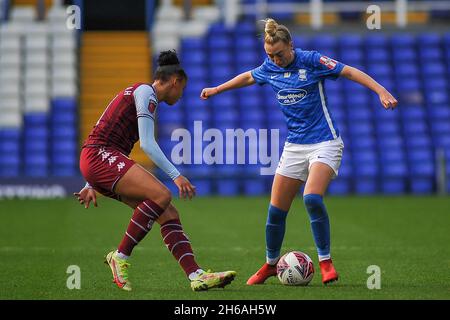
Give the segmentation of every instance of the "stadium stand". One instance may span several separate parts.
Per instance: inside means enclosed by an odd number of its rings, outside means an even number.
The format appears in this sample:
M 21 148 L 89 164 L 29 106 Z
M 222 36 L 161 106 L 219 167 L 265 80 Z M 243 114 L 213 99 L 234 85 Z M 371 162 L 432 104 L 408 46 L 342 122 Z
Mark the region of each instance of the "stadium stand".
M 345 33 L 337 35 L 295 36 L 294 42 L 303 49 L 319 51 L 366 71 L 391 90 L 399 97 L 400 105 L 396 111 L 385 111 L 379 104 L 378 97 L 355 83 L 343 80 L 326 82 L 331 111 L 339 125 L 346 145 L 340 176 L 330 187 L 330 194 L 372 194 L 376 193 L 393 194 L 413 193 L 422 194 L 436 192 L 436 150 L 450 148 L 450 110 L 449 91 L 450 67 L 448 63 L 450 53 L 450 35 L 430 32 L 415 33 L 403 32 L 390 35 L 386 33 L 363 34 Z M 177 120 L 171 120 L 175 126 L 192 127 L 193 121 L 200 120 L 206 125 L 219 129 L 225 134 L 225 128 L 284 128 L 285 124 L 275 102 L 270 88 L 251 87 L 224 94 L 207 101 L 198 100 L 198 95 L 203 87 L 216 85 L 243 71 L 250 70 L 263 61 L 262 45 L 256 36 L 257 32 L 253 21 L 244 20 L 230 30 L 221 23 L 212 24 L 204 36 L 182 38 L 180 46 L 182 60 L 190 77 L 184 100 L 178 104 Z M 189 176 L 214 182 L 203 186 L 203 192 L 227 195 L 242 193 L 249 195 L 266 193 L 270 185 L 270 181 L 261 187 L 262 178 L 257 173 L 252 177 L 250 165 L 235 165 L 236 172 L 219 165 L 206 172 L 203 165 L 195 165 L 187 168 Z M 161 129 L 159 133 L 163 150 L 169 153 L 176 142 L 170 141 L 170 131 Z M 246 54 L 237 56 L 233 53 L 244 50 Z M 239 167 L 243 167 L 244 175 Z
M 274 93 L 269 86 L 254 86 L 225 93 L 205 102 L 198 98 L 202 88 L 218 84 L 240 73 L 256 67 L 266 58 L 253 15 L 242 16 L 236 27 L 229 28 L 220 19 L 220 11 L 213 1 L 195 1 L 190 20 L 184 19 L 182 1 L 174 1 L 174 6 L 156 6 L 151 30 L 139 32 L 100 32 L 84 31 L 80 37 L 65 26 L 66 8 L 45 0 L 46 13 L 44 17 L 30 5 L 33 1 L 0 1 L 0 142 L 0 178 L 29 177 L 69 177 L 78 175 L 78 154 L 80 144 L 116 92 L 135 82 L 151 82 L 152 60 L 161 50 L 176 48 L 190 80 L 180 103 L 169 109 L 162 106 L 158 112 L 158 141 L 169 159 L 177 141 L 170 140 L 175 129 L 185 128 L 193 135 L 196 121 L 201 121 L 203 135 L 207 129 L 216 128 L 225 138 L 227 129 L 278 129 L 281 143 L 278 150 L 280 155 L 287 132 L 284 118 L 277 106 Z M 331 112 L 337 122 L 345 143 L 345 150 L 339 178 L 332 183 L 329 190 L 330 194 L 429 194 L 437 191 L 436 177 L 440 172 L 437 155 L 441 152 L 446 160 L 447 191 L 450 191 L 450 34 L 421 28 L 419 32 L 407 29 L 401 32 L 336 32 L 307 34 L 293 33 L 295 46 L 308 50 L 315 50 L 366 71 L 395 94 L 400 103 L 396 111 L 383 111 L 376 95 L 348 80 L 327 81 L 326 86 Z M 247 146 L 245 164 L 236 164 L 236 154 L 233 165 L 220 164 L 210 165 L 203 161 L 183 164 L 178 167 L 196 186 L 200 195 L 254 195 L 265 194 L 270 190 L 271 176 L 260 176 L 260 164 L 249 164 L 249 151 Z M 143 165 L 151 165 L 145 154 L 136 150 L 131 156 Z M 299 15 L 288 14 L 273 15 L 276 19 L 298 21 Z M 329 15 L 326 23 L 344 19 L 345 15 Z M 222 151 L 237 153 L 237 146 L 224 145 Z M 202 151 L 213 141 L 203 141 Z M 245 4 L 252 4 L 256 0 L 241 0 Z M 284 1 L 268 0 L 270 4 Z M 191 145 L 191 155 L 197 152 Z M 258 138 L 270 140 L 270 136 Z
M 66 27 L 66 15 L 64 7 L 56 6 L 49 8 L 45 20 L 38 20 L 36 8 L 28 5 L 22 5 L 19 0 L 11 9 L 9 19 L 0 25 L 0 90 L 2 97 L 0 104 L 1 119 L 0 124 L 0 148 L 3 152 L 0 158 L 0 177 L 13 177 L 24 176 L 28 177 L 73 176 L 78 174 L 77 164 L 78 160 L 77 97 L 78 92 L 77 79 L 77 44 L 75 33 Z

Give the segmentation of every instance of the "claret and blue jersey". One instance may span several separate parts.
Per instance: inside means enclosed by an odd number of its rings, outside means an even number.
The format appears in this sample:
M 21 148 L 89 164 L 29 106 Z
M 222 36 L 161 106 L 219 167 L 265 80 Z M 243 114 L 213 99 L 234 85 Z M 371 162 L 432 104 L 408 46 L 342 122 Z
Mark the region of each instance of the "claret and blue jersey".
M 304 51 L 300 49 L 295 49 L 295 57 L 292 63 L 283 69 L 267 58 L 261 66 L 251 71 L 253 77 L 259 85 L 270 84 L 276 93 L 279 104 L 287 122 L 288 130 L 287 142 L 301 144 L 311 144 L 336 139 L 339 135 L 338 129 L 329 109 L 325 92 L 324 79 L 331 79 L 336 80 L 345 65 L 314 51 Z

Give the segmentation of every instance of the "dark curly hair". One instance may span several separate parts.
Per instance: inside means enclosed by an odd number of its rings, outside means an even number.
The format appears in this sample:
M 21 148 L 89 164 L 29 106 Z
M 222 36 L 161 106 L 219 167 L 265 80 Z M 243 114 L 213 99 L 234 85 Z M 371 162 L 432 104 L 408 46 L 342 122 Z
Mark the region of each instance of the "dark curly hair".
M 160 80 L 164 82 L 168 80 L 172 75 L 176 75 L 180 78 L 187 80 L 187 75 L 181 66 L 176 52 L 175 50 L 169 50 L 161 52 L 158 58 L 158 66 L 156 70 L 155 76 L 155 80 Z

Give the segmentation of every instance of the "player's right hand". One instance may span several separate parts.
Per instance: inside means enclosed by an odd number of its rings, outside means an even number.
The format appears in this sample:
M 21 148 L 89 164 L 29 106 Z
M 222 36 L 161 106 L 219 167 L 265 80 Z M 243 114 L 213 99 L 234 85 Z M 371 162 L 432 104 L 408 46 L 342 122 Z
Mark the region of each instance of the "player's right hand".
M 84 203 L 85 208 L 88 209 L 91 201 L 92 201 L 95 207 L 97 207 L 96 193 L 94 189 L 89 187 L 85 187 L 77 193 L 74 193 L 74 195 L 80 203 L 82 206 Z
M 218 92 L 217 86 L 213 88 L 204 88 L 201 93 L 200 98 L 204 100 L 208 99 L 208 98 L 217 94 Z
M 179 194 L 180 198 L 185 199 L 186 199 L 187 196 L 190 200 L 191 199 L 195 196 L 196 192 L 195 187 L 190 183 L 188 179 L 181 175 L 174 180 L 174 182 L 177 186 L 179 190 Z

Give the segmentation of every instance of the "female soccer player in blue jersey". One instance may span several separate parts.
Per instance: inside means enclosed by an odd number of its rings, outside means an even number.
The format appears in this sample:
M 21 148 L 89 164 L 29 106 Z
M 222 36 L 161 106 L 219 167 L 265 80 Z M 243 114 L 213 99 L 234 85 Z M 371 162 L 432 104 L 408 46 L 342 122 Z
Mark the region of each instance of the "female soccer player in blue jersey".
M 368 75 L 353 67 L 342 64 L 315 51 L 306 51 L 294 48 L 289 29 L 272 19 L 266 19 L 265 24 L 264 48 L 268 57 L 260 67 L 243 73 L 216 87 L 202 89 L 201 98 L 206 99 L 224 91 L 256 84 L 270 84 L 276 93 L 280 107 L 286 118 L 288 129 L 288 136 L 273 182 L 266 226 L 266 263 L 253 275 L 248 279 L 247 284 L 251 285 L 264 283 L 267 278 L 276 275 L 276 264 L 280 257 L 280 252 L 285 232 L 285 221 L 292 202 L 301 185 L 305 183 L 303 202 L 309 215 L 313 235 L 318 253 L 319 263 L 324 284 L 338 280 L 338 275 L 332 263 L 330 252 L 330 229 L 329 220 L 323 197 L 331 180 L 337 176 L 341 161 L 344 145 L 335 122 L 328 110 L 328 104 L 323 82 L 327 79 L 336 79 L 341 76 L 361 84 L 377 93 L 384 108 L 388 109 L 397 107 L 397 101 L 387 90 Z

